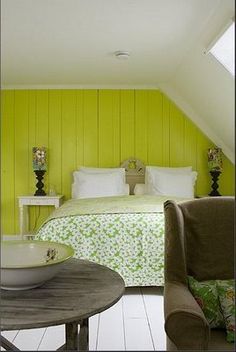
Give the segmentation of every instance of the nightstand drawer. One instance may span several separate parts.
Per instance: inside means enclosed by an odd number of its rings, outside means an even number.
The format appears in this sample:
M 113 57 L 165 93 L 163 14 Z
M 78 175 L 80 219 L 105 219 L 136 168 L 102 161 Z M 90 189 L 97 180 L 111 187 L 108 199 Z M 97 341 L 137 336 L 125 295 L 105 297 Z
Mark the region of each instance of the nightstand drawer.
M 29 201 L 29 205 L 53 205 L 56 203 L 52 200 L 44 199 L 45 200 L 37 199 L 32 199 L 30 200 Z

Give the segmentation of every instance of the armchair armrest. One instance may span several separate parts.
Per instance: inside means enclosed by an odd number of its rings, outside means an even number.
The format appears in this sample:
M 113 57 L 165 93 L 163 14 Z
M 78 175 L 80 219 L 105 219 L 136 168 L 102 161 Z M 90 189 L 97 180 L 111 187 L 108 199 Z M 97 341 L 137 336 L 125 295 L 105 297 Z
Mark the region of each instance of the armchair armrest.
M 207 350 L 210 332 L 209 325 L 200 307 L 192 295 L 187 286 L 181 283 L 175 282 L 166 282 L 164 289 L 164 302 L 165 324 L 165 331 L 170 340 L 174 343 L 178 350 Z

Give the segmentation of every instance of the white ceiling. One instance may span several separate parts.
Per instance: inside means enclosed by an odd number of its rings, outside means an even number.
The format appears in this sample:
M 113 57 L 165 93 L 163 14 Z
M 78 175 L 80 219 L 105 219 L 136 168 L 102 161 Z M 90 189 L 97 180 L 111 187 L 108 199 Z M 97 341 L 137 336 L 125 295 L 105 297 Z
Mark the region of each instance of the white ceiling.
M 234 79 L 215 62 L 208 67 L 209 60 L 203 52 L 205 48 L 234 14 L 234 0 L 1 0 L 1 81 L 3 88 L 153 88 L 159 87 L 163 90 L 184 109 L 189 106 L 187 113 L 205 132 L 216 143 L 223 148 L 227 156 L 233 161 L 234 145 L 232 127 L 234 123 L 234 101 L 231 96 L 234 91 Z M 130 58 L 124 61 L 114 58 L 114 52 L 118 50 L 130 51 Z M 227 124 L 223 126 L 214 119 L 221 119 L 225 111 Z M 212 88 L 209 105 L 206 97 Z M 209 67 L 212 73 L 208 75 Z
M 193 43 L 199 35 L 204 24 L 217 7 L 220 0 L 2 0 L 2 84 L 7 85 L 80 85 L 113 86 L 117 85 L 132 86 L 156 86 L 160 83 L 169 79 Z M 113 54 L 116 50 L 128 50 L 131 55 L 129 61 L 121 61 L 116 59 Z

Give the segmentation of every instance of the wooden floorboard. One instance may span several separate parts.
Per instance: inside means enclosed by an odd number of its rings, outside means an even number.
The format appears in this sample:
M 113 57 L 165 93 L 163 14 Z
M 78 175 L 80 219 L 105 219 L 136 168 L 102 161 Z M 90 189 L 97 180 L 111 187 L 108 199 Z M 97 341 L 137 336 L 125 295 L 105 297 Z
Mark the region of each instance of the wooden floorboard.
M 138 351 L 140 350 L 144 351 L 147 350 L 151 351 L 154 350 L 154 347 L 149 327 L 145 309 L 142 293 L 140 288 L 133 288 L 128 290 L 123 297 L 124 305 L 124 324 L 126 340 L 126 350 L 134 350 Z
M 156 287 L 150 287 L 138 288 L 127 288 L 121 300 L 108 310 L 94 316 L 89 319 L 90 332 L 89 347 L 91 351 L 111 351 L 140 350 L 145 351 L 159 350 L 164 351 L 166 346 L 164 327 L 163 300 L 163 289 Z M 64 325 L 38 329 L 15 331 L 8 331 L 2 332 L 3 336 L 10 340 L 19 348 L 25 351 L 37 351 L 55 350 L 64 343 L 65 336 Z
M 38 346 L 39 346 L 42 340 L 44 334 L 46 330 L 45 328 L 36 328 L 38 329 L 34 329 L 20 330 L 19 332 L 13 341 L 14 345 L 21 350 L 30 351 L 34 351 L 38 350 Z
M 99 329 L 98 339 L 97 350 L 102 351 L 106 351 L 113 350 L 120 351 L 125 350 L 124 331 L 123 317 L 122 310 L 122 299 L 114 305 L 114 306 L 100 314 L 100 318 Z
M 65 343 L 65 327 L 64 325 L 60 325 L 58 326 L 54 326 L 46 328 L 46 330 L 42 340 L 41 341 L 37 349 L 39 350 L 37 351 L 45 351 L 52 350 L 52 351 L 57 349 Z
M 148 288 L 142 289 L 144 303 L 150 330 L 155 350 L 166 350 L 166 337 L 164 329 L 164 322 L 163 299 L 163 289 L 155 287 L 151 288 L 152 287 Z
M 89 319 L 89 348 L 92 352 L 93 351 L 97 350 L 98 336 L 98 326 L 100 318 L 100 316 L 101 315 L 97 314 L 95 315 Z
M 124 306 L 124 314 L 125 320 L 131 318 L 144 318 L 147 316 L 146 315 L 143 303 L 141 289 L 139 288 L 129 288 L 131 289 L 126 289 L 125 295 L 123 296 Z

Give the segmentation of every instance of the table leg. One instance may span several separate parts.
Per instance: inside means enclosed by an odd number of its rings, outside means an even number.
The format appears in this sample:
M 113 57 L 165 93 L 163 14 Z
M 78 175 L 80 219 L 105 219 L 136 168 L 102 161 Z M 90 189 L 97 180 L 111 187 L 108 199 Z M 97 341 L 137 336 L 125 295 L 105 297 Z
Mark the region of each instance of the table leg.
M 23 240 L 24 238 L 25 240 L 24 235 L 27 234 L 28 234 L 29 228 L 29 210 L 27 205 L 20 205 L 19 208 L 19 220 L 20 234 Z
M 66 337 L 65 349 L 71 351 L 78 351 L 78 323 L 76 322 L 72 323 L 66 323 L 65 326 L 66 334 L 65 339 Z
M 79 351 L 89 351 L 89 322 L 88 318 L 87 318 L 80 321 L 79 341 Z

